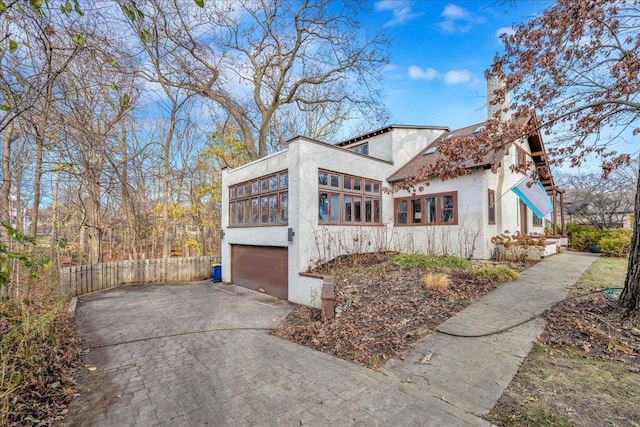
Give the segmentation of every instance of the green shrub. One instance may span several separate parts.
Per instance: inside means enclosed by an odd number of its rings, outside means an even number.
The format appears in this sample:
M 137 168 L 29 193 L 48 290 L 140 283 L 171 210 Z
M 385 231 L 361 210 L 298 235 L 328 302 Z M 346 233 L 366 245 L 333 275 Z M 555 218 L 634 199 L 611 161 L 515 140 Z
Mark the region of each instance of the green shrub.
M 588 252 L 592 246 L 597 245 L 603 237 L 605 233 L 601 230 L 590 228 L 592 229 L 588 229 L 577 231 L 569 235 L 569 245 L 571 248 L 579 251 Z
M 572 249 L 585 252 L 589 252 L 592 246 L 599 246 L 602 253 L 609 256 L 615 256 L 619 257 L 628 255 L 630 248 L 632 230 L 620 228 L 606 229 L 597 229 L 591 226 L 571 224 L 567 225 L 567 233 L 569 237 L 569 244 Z
M 474 276 L 481 278 L 490 280 L 494 282 L 505 282 L 517 279 L 520 274 L 507 266 L 501 265 L 495 266 L 491 265 L 487 265 L 477 269 L 473 273 Z
M 460 257 L 448 255 L 442 255 L 438 256 L 422 254 L 401 254 L 393 257 L 390 261 L 392 264 L 407 268 L 434 269 L 444 269 L 444 268 L 458 271 L 467 269 L 470 265 L 469 261 Z
M 598 243 L 603 254 L 614 257 L 627 257 L 630 251 L 632 234 L 632 230 L 626 229 L 611 229 L 606 231 L 606 236 L 601 238 Z

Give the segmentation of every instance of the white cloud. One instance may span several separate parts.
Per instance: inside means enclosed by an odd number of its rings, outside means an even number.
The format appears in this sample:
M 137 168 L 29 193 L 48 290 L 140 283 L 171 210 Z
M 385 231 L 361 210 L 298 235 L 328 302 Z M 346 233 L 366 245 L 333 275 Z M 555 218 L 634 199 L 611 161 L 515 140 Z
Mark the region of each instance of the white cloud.
M 398 66 L 394 64 L 390 63 L 387 64 L 383 66 L 383 71 L 386 72 L 391 72 L 397 70 Z
M 475 18 L 469 11 L 454 4 L 449 3 L 445 6 L 441 15 L 445 19 L 437 24 L 444 33 L 452 33 L 456 32 L 461 33 L 468 32 L 471 28 L 471 23 L 475 21 L 482 21 L 482 18 Z
M 456 84 L 469 82 L 471 79 L 471 73 L 467 70 L 450 70 L 444 75 L 444 79 L 446 83 L 451 84 Z
M 501 27 L 497 29 L 495 34 L 496 36 L 499 40 L 502 34 L 513 35 L 515 34 L 515 30 L 511 27 Z
M 393 18 L 383 25 L 386 27 L 401 25 L 421 15 L 412 11 L 412 2 L 396 0 L 380 0 L 375 5 L 375 9 L 378 11 L 391 11 L 393 14 Z
M 470 13 L 464 9 L 454 4 L 447 4 L 442 12 L 442 16 L 449 20 L 468 20 L 470 17 Z
M 431 80 L 440 76 L 440 73 L 436 70 L 432 68 L 423 69 L 418 66 L 413 65 L 408 67 L 408 76 L 412 79 L 422 79 Z

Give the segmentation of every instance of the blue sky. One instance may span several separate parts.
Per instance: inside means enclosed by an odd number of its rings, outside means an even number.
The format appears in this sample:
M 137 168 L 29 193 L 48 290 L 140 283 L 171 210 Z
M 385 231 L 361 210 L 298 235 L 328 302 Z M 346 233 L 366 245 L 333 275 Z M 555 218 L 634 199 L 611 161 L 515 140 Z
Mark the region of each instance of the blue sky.
M 495 0 L 483 1 L 424 1 L 382 0 L 372 3 L 372 14 L 365 20 L 368 25 L 381 27 L 392 41 L 391 48 L 391 62 L 385 72 L 385 102 L 391 114 L 390 123 L 400 124 L 448 126 L 453 129 L 475 124 L 486 119 L 486 87 L 484 72 L 490 65 L 495 55 L 503 50 L 499 34 L 543 11 L 551 2 L 540 0 L 522 0 L 515 2 Z

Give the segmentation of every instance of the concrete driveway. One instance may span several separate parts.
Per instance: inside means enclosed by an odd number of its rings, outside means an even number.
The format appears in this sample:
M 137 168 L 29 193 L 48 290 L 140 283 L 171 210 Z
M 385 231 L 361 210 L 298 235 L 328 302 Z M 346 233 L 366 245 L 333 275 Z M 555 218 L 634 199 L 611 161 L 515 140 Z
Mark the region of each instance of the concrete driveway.
M 409 426 L 442 426 L 489 425 L 488 423 L 441 400 L 427 395 L 399 380 L 269 335 L 266 331 L 285 317 L 293 307 L 285 301 L 239 287 L 203 281 L 185 284 L 141 285 L 123 287 L 82 297 L 77 307 L 77 320 L 83 339 L 85 369 L 79 375 L 80 396 L 72 403 L 64 425 L 119 426 L 206 426 Z

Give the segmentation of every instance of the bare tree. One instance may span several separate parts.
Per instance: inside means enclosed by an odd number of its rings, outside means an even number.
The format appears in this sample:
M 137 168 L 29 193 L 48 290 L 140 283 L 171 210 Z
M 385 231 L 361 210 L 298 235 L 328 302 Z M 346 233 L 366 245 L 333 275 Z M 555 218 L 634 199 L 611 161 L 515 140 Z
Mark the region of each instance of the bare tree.
M 537 120 L 530 120 L 528 129 L 514 128 L 511 137 L 541 131 L 554 138 L 548 138 L 547 145 L 550 161 L 555 164 L 568 163 L 572 166 L 580 166 L 588 156 L 594 155 L 600 158 L 604 178 L 614 169 L 629 162 L 631 155 L 617 152 L 612 144 L 628 133 L 638 134 L 637 120 L 640 116 L 640 8 L 638 0 L 607 1 L 559 0 L 529 22 L 517 26 L 513 34 L 503 36 L 505 53 L 495 57 L 489 74 L 504 80 L 505 86 L 494 91 L 495 101 L 491 104 L 497 107 L 495 118 L 483 140 L 498 140 L 507 127 L 496 124 L 510 93 L 514 119 L 511 123 L 517 123 L 534 109 L 538 112 Z M 619 304 L 627 315 L 637 315 L 640 311 L 640 223 L 635 222 L 627 276 Z M 484 144 L 481 137 L 475 144 L 467 144 L 471 151 L 480 152 Z M 637 219 L 640 210 L 640 192 L 636 191 L 634 212 Z M 537 170 L 543 176 L 547 171 Z
M 137 14 L 137 5 L 129 3 L 126 9 L 133 20 L 143 15 L 141 28 L 158 28 L 158 33 L 140 31 L 142 42 L 151 38 L 162 40 L 164 50 L 161 80 L 172 86 L 186 88 L 208 98 L 233 119 L 245 143 L 250 159 L 266 156 L 273 148 L 281 148 L 280 134 L 273 133 L 275 120 L 294 108 L 300 111 L 317 111 L 316 118 L 322 118 L 314 126 L 322 127 L 329 123 L 363 117 L 375 123 L 386 119 L 380 100 L 380 72 L 387 61 L 386 50 L 387 41 L 381 33 L 365 29 L 357 19 L 361 7 L 367 4 L 347 1 L 338 7 L 327 0 L 284 1 L 248 1 L 207 3 L 203 10 L 194 5 L 170 1 L 153 0 L 145 5 L 141 14 Z M 152 26 L 150 20 L 163 22 L 162 26 Z
M 0 13 L 3 29 L 6 35 L 2 41 L 6 48 L 0 49 L 0 91 L 1 99 L 0 132 L 8 131 L 13 134 L 17 118 L 22 135 L 35 141 L 33 191 L 30 233 L 36 236 L 41 195 L 41 185 L 43 170 L 43 159 L 47 135 L 50 131 L 49 112 L 54 101 L 54 89 L 55 81 L 71 62 L 83 44 L 83 38 L 74 32 L 67 11 L 47 9 L 35 2 L 31 3 L 29 7 L 21 7 L 12 1 L 11 8 Z M 12 135 L 8 135 L 4 140 L 3 151 L 5 155 L 10 156 Z
M 615 170 L 604 180 L 601 175 L 596 173 L 555 175 L 556 182 L 566 190 L 565 199 L 566 210 L 570 221 L 588 224 L 601 229 L 606 228 L 622 227 L 626 223 L 631 223 L 630 217 L 633 211 L 634 199 L 636 190 L 635 181 L 631 182 L 626 177 L 633 174 L 632 170 L 637 170 L 636 164 Z
M 105 213 L 104 198 L 113 191 L 118 180 L 113 168 L 121 163 L 115 158 L 121 154 L 121 136 L 119 132 L 123 129 L 119 125 L 130 112 L 136 100 L 138 91 L 133 84 L 131 77 L 123 74 L 111 65 L 112 61 L 110 57 L 105 57 L 96 49 L 87 49 L 79 56 L 80 60 L 71 65 L 59 79 L 60 92 L 64 94 L 64 100 L 59 103 L 59 116 L 64 126 L 64 140 L 59 142 L 64 145 L 65 156 L 74 167 L 76 178 L 81 182 L 84 193 L 80 198 L 82 210 L 85 214 L 83 225 L 88 230 L 89 242 L 89 263 L 102 262 L 103 217 Z M 96 44 L 106 45 L 107 41 L 94 34 Z

